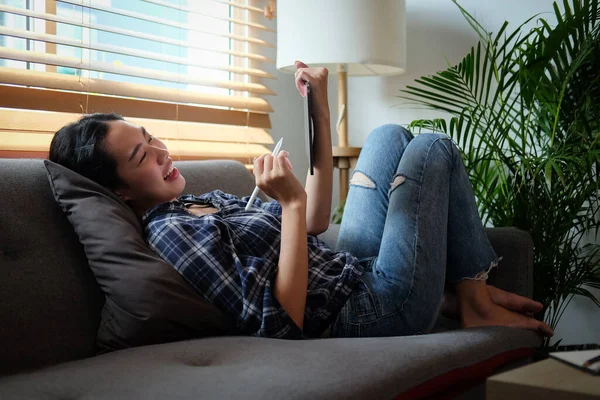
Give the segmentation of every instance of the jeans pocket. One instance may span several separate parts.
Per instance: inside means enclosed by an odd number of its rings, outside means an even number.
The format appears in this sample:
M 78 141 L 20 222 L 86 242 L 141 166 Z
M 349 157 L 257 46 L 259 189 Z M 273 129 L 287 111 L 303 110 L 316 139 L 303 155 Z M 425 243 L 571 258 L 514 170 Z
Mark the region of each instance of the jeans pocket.
M 369 293 L 362 293 L 354 298 L 355 315 L 360 318 L 375 314 L 376 311 Z
M 355 322 L 369 322 L 377 319 L 378 312 L 377 311 L 377 304 L 371 292 L 363 280 L 359 278 L 359 282 L 352 297 L 352 307 L 354 310 L 354 314 L 357 319 Z

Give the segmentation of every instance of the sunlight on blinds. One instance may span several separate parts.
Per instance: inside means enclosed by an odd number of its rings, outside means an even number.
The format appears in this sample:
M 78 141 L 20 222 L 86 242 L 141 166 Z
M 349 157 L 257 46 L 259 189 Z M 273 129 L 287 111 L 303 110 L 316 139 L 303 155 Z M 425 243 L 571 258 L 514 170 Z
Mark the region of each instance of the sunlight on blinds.
M 262 25 L 256 16 L 263 11 L 243 1 L 198 0 L 1 0 L 0 5 L 0 157 L 45 157 L 52 135 L 57 129 L 87 113 L 116 112 L 135 123 L 140 120 L 156 136 L 167 141 L 174 159 L 231 158 L 248 164 L 253 157 L 269 151 L 264 145 L 271 144 L 269 113 L 273 111 L 266 97 L 276 94 L 266 85 L 273 77 L 263 68 L 274 61 L 261 55 L 261 49 L 274 46 L 263 37 L 275 38 L 274 31 Z M 253 37 L 250 32 L 262 32 Z

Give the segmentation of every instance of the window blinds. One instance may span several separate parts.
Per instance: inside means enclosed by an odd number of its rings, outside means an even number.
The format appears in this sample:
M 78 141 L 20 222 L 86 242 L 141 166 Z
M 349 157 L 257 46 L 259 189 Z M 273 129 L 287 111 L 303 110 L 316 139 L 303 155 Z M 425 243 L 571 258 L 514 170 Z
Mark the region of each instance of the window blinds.
M 67 123 L 92 112 L 116 112 L 135 123 L 143 124 L 149 132 L 166 142 L 174 159 L 230 158 L 249 164 L 252 158 L 269 151 L 264 145 L 272 143 L 269 115 L 273 110 L 265 97 L 276 94 L 264 84 L 274 77 L 255 66 L 275 62 L 261 54 L 261 49 L 274 46 L 261 38 L 274 36 L 273 30 L 259 24 L 263 11 L 242 1 L 208 0 L 3 0 L 0 4 L 0 157 L 46 157 L 53 133 Z

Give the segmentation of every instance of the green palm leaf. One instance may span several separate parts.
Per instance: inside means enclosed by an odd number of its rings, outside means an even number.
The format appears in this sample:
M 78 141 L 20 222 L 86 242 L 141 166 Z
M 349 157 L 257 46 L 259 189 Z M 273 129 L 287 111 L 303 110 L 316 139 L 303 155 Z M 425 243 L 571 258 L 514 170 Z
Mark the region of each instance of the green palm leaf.
M 553 26 L 541 18 L 533 29 L 526 30 L 524 25 L 539 16 L 533 16 L 515 29 L 508 32 L 508 23 L 503 24 L 497 34 L 491 34 L 468 12 L 453 0 L 480 39 L 459 63 L 431 76 L 422 77 L 402 91 L 401 97 L 438 111 L 449 113 L 451 118 L 412 121 L 410 129 L 443 132 L 452 138 L 460 148 L 484 222 L 500 226 L 512 225 L 529 231 L 534 241 L 535 289 L 534 297 L 543 302 L 549 313 L 545 316 L 554 327 L 573 295 L 587 296 L 600 307 L 600 302 L 583 285 L 600 289 L 600 246 L 581 245 L 585 235 L 598 235 L 600 228 L 600 32 L 600 10 L 597 0 L 564 0 L 553 5 L 557 23 Z

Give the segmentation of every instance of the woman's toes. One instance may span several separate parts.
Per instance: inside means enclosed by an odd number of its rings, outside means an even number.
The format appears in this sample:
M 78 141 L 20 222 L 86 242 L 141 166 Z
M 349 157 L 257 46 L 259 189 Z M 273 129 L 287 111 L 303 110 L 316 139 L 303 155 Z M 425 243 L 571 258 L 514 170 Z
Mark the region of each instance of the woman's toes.
M 546 336 L 552 336 L 554 331 L 546 324 L 533 318 L 528 317 L 520 313 L 514 312 L 500 306 L 496 305 L 487 309 L 485 313 L 480 313 L 475 310 L 469 309 L 461 310 L 462 314 L 461 318 L 463 327 L 492 326 L 503 326 L 528 329 L 539 333 Z

